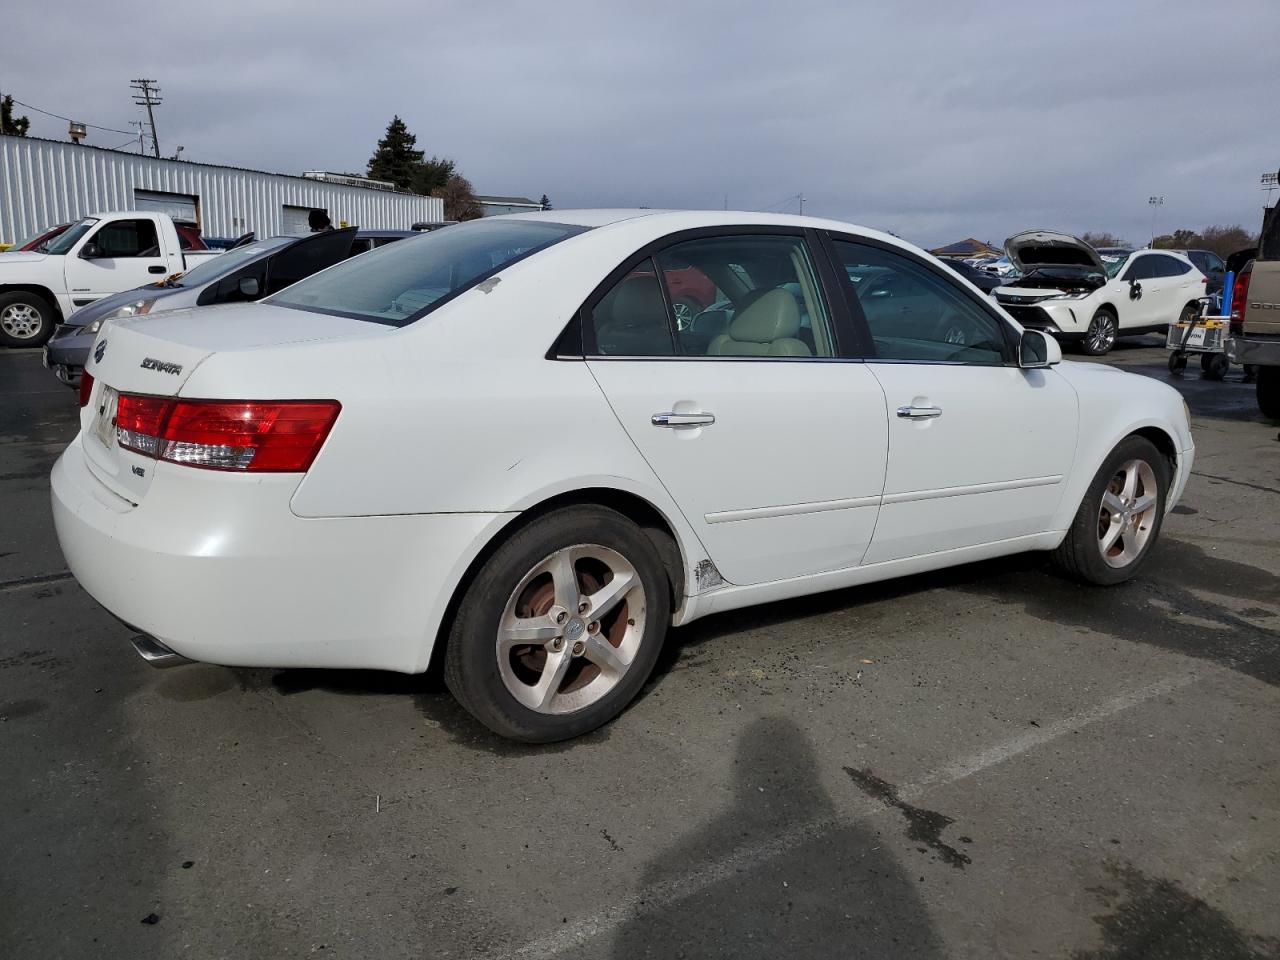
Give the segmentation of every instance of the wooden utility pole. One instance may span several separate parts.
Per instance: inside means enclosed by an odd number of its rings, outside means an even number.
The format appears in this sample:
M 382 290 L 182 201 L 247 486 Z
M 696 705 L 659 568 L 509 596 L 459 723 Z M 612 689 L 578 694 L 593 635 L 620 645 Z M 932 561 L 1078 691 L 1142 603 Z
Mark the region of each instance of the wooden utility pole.
M 153 108 L 163 102 L 158 95 L 160 91 L 154 80 L 144 79 L 134 79 L 129 86 L 139 92 L 134 95 L 135 104 L 146 106 L 151 130 L 154 155 L 158 158 L 161 156 L 154 118 Z

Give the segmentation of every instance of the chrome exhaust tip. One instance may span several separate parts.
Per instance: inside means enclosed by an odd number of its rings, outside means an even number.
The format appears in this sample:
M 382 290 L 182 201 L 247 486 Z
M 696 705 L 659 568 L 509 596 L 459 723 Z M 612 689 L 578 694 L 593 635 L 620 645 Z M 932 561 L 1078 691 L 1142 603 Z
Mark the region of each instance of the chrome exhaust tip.
M 139 656 L 151 666 L 157 668 L 165 668 L 187 664 L 194 662 L 177 653 L 153 637 L 143 634 L 138 634 L 133 637 L 131 641 L 135 650 Z

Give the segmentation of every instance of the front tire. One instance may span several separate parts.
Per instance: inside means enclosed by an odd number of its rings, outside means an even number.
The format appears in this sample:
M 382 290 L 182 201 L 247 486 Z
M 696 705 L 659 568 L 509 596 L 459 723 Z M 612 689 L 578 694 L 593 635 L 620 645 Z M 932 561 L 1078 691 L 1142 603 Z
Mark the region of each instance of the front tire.
M 1160 533 L 1170 479 L 1170 468 L 1167 460 L 1151 442 L 1140 436 L 1128 436 L 1113 450 L 1096 474 L 1061 545 L 1053 553 L 1054 562 L 1071 577 L 1091 584 L 1112 585 L 1131 579 L 1145 563 Z
M 463 707 L 488 728 L 505 737 L 531 743 L 555 742 L 582 735 L 613 719 L 632 701 L 652 672 L 670 622 L 670 585 L 654 543 L 634 523 L 615 511 L 597 505 L 561 508 L 533 521 L 500 545 L 468 586 L 449 634 L 445 665 L 445 683 Z
M 1258 366 L 1255 386 L 1258 405 L 1263 416 L 1273 420 L 1280 420 L 1280 367 L 1272 366 Z
M 1118 332 L 1118 322 L 1114 313 L 1104 307 L 1097 310 L 1093 317 L 1082 341 L 1082 349 L 1085 354 L 1092 356 L 1102 356 L 1108 353 L 1114 345 Z
M 0 345 L 17 348 L 26 347 L 38 347 L 44 344 L 52 334 L 55 326 L 55 313 L 52 306 L 41 296 L 24 291 L 0 294 Z

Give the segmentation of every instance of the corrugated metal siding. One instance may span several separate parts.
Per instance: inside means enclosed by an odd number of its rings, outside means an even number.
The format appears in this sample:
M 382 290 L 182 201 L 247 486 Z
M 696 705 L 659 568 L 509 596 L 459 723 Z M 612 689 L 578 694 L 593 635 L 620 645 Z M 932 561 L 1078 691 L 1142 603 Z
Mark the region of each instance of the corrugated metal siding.
M 213 236 L 235 236 L 251 230 L 263 237 L 281 233 L 284 205 L 327 209 L 335 226 L 342 221 L 372 229 L 407 229 L 416 221 L 443 221 L 443 203 L 440 199 L 335 184 L 276 174 L 161 159 L 41 139 L 0 136 L 0 241 L 13 242 L 58 223 L 72 221 L 92 213 L 135 209 L 134 189 L 196 196 L 203 232 Z

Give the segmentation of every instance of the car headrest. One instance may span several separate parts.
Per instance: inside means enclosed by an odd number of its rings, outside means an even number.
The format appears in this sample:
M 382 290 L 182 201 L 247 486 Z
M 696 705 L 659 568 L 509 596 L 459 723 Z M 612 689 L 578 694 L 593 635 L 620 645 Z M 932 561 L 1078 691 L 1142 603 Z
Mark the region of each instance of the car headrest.
M 769 343 L 776 340 L 795 337 L 800 328 L 800 314 L 794 295 L 783 289 L 775 289 L 766 293 L 737 315 L 729 327 L 729 336 L 734 340 L 761 343 Z

